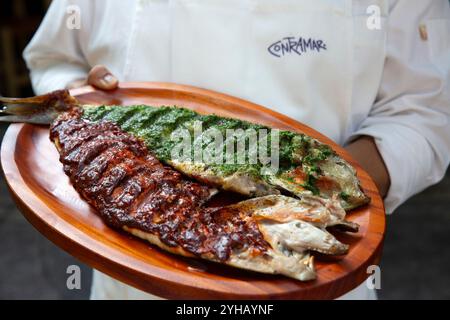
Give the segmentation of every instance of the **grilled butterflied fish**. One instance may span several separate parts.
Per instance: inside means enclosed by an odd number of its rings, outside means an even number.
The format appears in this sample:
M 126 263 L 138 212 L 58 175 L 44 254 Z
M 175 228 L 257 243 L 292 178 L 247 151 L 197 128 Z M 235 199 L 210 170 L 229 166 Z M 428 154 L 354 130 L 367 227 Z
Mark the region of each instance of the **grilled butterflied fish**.
M 300 280 L 314 279 L 315 275 L 312 252 L 340 255 L 348 252 L 348 246 L 338 241 L 326 228 L 335 226 L 342 230 L 355 232 L 359 226 L 345 220 L 344 208 L 351 208 L 365 203 L 369 200 L 360 189 L 354 170 L 330 148 L 307 136 L 285 131 L 279 131 L 280 171 L 264 173 L 264 164 L 252 163 L 245 165 L 226 164 L 222 165 L 172 159 L 167 153 L 173 149 L 173 133 L 184 129 L 190 132 L 199 121 L 207 132 L 211 127 L 222 132 L 231 129 L 261 129 L 269 135 L 271 129 L 239 120 L 210 116 L 203 116 L 186 109 L 171 107 L 154 108 L 147 106 L 82 106 L 64 90 L 44 96 L 25 99 L 0 99 L 5 104 L 3 121 L 27 122 L 44 124 L 51 123 L 51 138 L 60 153 L 60 159 L 74 187 L 86 201 L 90 203 L 110 226 L 124 230 L 175 254 L 196 257 L 258 272 L 281 274 Z M 235 191 L 253 198 L 232 205 L 212 208 L 207 205 L 208 200 L 217 192 L 216 187 Z M 204 148 L 204 136 L 203 132 L 190 142 L 192 147 Z M 189 181 L 173 168 L 203 183 Z M 279 195 L 285 191 L 296 198 Z M 174 167 L 164 166 L 159 160 Z
M 216 192 L 214 188 L 188 180 L 172 168 L 165 166 L 150 152 L 142 141 L 110 121 L 92 121 L 82 117 L 83 109 L 73 108 L 54 121 L 50 129 L 50 137 L 57 147 L 64 170 L 76 190 L 99 214 L 110 226 L 121 229 L 173 253 L 191 257 L 196 257 L 262 273 L 282 274 L 302 281 L 316 278 L 311 251 L 334 255 L 346 254 L 349 246 L 340 242 L 325 229 L 334 226 L 349 231 L 357 231 L 358 226 L 345 220 L 345 212 L 337 199 L 325 199 L 311 195 L 304 195 L 299 199 L 278 195 L 270 195 L 246 200 L 232 205 L 217 207 L 209 207 L 205 205 Z

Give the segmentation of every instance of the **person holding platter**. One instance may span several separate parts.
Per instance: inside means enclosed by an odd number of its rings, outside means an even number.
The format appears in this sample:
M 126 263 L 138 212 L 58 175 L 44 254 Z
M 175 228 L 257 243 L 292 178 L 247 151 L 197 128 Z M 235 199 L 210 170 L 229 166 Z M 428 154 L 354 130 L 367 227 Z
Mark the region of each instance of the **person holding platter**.
M 361 1 L 253 0 L 132 0 L 128 1 L 108 0 L 55 0 L 36 34 L 23 54 L 30 70 L 34 90 L 40 94 L 63 88 L 73 88 L 88 84 L 104 90 L 114 90 L 120 81 L 155 81 L 187 84 L 222 92 L 274 109 L 321 132 L 345 147 L 372 177 L 384 199 L 387 212 L 391 213 L 409 197 L 442 179 L 450 160 L 450 8 L 448 0 L 365 0 Z M 91 297 L 95 299 L 134 298 L 156 298 L 94 271 Z M 341 298 L 374 299 L 377 295 L 363 284 Z

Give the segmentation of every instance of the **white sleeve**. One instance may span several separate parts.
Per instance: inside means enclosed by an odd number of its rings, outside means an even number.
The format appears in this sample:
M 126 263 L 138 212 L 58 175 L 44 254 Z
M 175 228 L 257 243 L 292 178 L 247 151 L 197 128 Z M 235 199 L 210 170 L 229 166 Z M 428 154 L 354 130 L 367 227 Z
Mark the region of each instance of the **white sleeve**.
M 29 69 L 33 87 L 36 94 L 40 94 L 59 89 L 65 88 L 68 83 L 75 80 L 81 79 L 86 77 L 89 69 L 81 49 L 79 40 L 81 31 L 77 29 L 72 29 L 67 26 L 67 21 L 71 18 L 70 14 L 74 12 L 70 6 L 76 6 L 80 13 L 81 28 L 89 28 L 89 21 L 87 16 L 89 12 L 87 1 L 53 0 L 51 5 L 43 21 L 31 41 L 26 48 L 23 55 Z M 83 30 L 84 35 L 87 30 Z
M 386 60 L 377 99 L 369 115 L 351 139 L 361 135 L 373 136 L 389 172 L 391 183 L 385 202 L 386 211 L 390 213 L 409 197 L 442 179 L 450 160 L 450 9 L 448 0 L 398 0 L 393 3 L 388 23 Z M 422 28 L 422 35 L 418 30 Z

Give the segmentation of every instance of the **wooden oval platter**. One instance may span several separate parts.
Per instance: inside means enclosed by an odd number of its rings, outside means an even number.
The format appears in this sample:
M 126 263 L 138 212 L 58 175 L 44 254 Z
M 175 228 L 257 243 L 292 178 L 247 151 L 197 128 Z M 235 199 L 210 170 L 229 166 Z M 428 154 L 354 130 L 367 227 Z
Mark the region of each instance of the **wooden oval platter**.
M 317 280 L 303 282 L 276 275 L 266 275 L 237 269 L 201 260 L 185 258 L 167 253 L 145 242 L 107 227 L 88 204 L 81 199 L 70 183 L 62 168 L 57 151 L 49 139 L 48 127 L 25 124 L 14 124 L 10 126 L 3 140 L 1 151 L 1 161 L 6 179 L 13 198 L 27 219 L 45 236 L 67 252 L 96 269 L 137 288 L 165 298 L 188 299 L 332 299 L 342 295 L 359 285 L 368 277 L 367 267 L 379 261 L 385 229 L 385 214 L 382 201 L 372 180 L 344 150 L 329 139 L 312 129 L 283 115 L 246 101 L 212 91 L 188 86 L 165 83 L 122 83 L 117 90 L 109 92 L 98 91 L 91 87 L 84 87 L 71 92 L 80 102 L 88 104 L 122 104 L 177 105 L 193 109 L 201 113 L 212 113 L 268 125 L 277 128 L 303 132 L 331 146 L 355 167 L 364 190 L 372 199 L 371 204 L 348 213 L 348 219 L 362 226 L 357 234 L 337 234 L 338 239 L 351 245 L 349 252 L 346 256 L 332 257 L 316 256 Z

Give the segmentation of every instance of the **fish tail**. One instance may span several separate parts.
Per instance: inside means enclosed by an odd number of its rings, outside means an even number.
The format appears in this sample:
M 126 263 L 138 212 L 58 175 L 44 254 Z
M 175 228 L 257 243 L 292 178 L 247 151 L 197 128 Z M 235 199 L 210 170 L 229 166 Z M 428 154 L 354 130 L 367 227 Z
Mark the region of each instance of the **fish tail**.
M 68 90 L 59 90 L 43 95 L 26 98 L 12 98 L 0 97 L 0 122 L 21 122 L 39 124 L 50 124 L 59 114 L 72 108 L 78 105 L 78 101 L 73 97 L 70 94 Z

